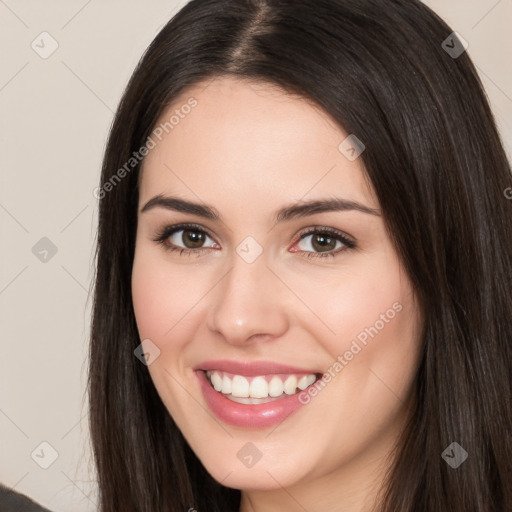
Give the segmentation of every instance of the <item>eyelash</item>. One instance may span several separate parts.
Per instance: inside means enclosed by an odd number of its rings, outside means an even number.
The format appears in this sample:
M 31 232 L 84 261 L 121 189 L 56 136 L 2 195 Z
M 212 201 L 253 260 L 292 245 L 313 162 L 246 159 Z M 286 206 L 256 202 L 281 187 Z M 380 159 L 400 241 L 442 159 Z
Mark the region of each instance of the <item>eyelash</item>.
M 179 247 L 169 243 L 168 238 L 177 232 L 184 230 L 192 230 L 206 234 L 209 238 L 213 239 L 209 232 L 202 227 L 196 224 L 190 224 L 186 223 L 184 224 L 172 225 L 164 227 L 156 236 L 153 241 L 163 245 L 164 249 L 171 252 L 179 251 L 179 255 L 185 254 L 199 256 L 209 248 L 199 248 L 195 249 Z M 318 258 L 333 257 L 348 249 L 352 249 L 356 248 L 355 242 L 336 229 L 318 226 L 314 226 L 307 231 L 301 234 L 295 243 L 299 242 L 307 236 L 314 234 L 329 235 L 329 237 L 341 242 L 346 247 L 327 252 L 297 251 L 298 253 L 307 258 Z

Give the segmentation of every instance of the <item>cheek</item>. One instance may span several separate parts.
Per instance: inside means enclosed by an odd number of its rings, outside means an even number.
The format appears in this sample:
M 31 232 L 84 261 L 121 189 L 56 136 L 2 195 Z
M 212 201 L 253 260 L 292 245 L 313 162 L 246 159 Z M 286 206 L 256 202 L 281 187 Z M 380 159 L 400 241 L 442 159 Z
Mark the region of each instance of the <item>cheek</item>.
M 166 261 L 164 256 L 155 253 L 153 248 L 141 247 L 136 250 L 132 274 L 132 297 L 135 315 L 140 336 L 152 339 L 161 349 L 165 346 L 160 346 L 175 333 L 177 329 L 186 329 L 188 322 L 193 315 L 194 306 L 205 293 L 205 288 L 191 265 L 178 270 Z
M 353 267 L 348 270 L 333 270 L 329 275 L 317 276 L 313 274 L 302 280 L 297 290 L 299 296 L 305 297 L 305 301 L 314 315 L 306 316 L 311 319 L 309 329 L 316 339 L 322 339 L 329 353 L 335 357 L 350 349 L 352 341 L 357 339 L 363 347 L 377 332 L 379 336 L 394 329 L 403 318 L 402 310 L 410 300 L 410 291 L 406 277 L 401 273 L 398 265 L 392 266 L 387 261 L 385 269 L 373 262 L 370 266 L 361 264 L 358 268 Z
M 140 337 L 143 338 L 148 338 L 157 343 L 163 332 L 170 327 L 171 316 L 171 310 L 167 310 L 166 304 L 172 299 L 172 289 L 167 284 L 162 282 L 161 275 L 158 268 L 149 264 L 141 259 L 135 258 L 132 276 L 132 296 L 135 315 Z
M 310 280 L 308 299 L 311 310 L 318 312 L 307 328 L 315 339 L 330 356 L 329 373 L 334 376 L 343 375 L 342 379 L 336 379 L 336 388 L 342 381 L 348 396 L 355 390 L 360 394 L 364 388 L 367 392 L 365 407 L 371 405 L 372 397 L 379 397 L 384 393 L 389 393 L 388 387 L 401 397 L 406 396 L 415 372 L 420 350 L 419 335 L 420 315 L 410 282 L 390 248 L 379 255 L 369 255 L 370 263 L 362 258 L 346 272 L 333 272 L 328 281 L 329 285 L 315 288 Z M 301 292 L 306 293 L 306 286 Z
M 186 396 L 181 396 L 183 384 L 177 384 L 181 374 L 181 357 L 187 342 L 192 336 L 197 322 L 194 318 L 194 305 L 204 293 L 194 282 L 192 271 L 188 270 L 178 271 L 172 269 L 168 261 L 150 247 L 141 246 L 136 249 L 131 282 L 133 306 L 140 340 L 149 339 L 160 349 L 159 357 L 147 367 L 152 380 L 159 394 L 164 400 L 165 406 L 179 418 L 184 416 L 180 404 L 187 403 Z

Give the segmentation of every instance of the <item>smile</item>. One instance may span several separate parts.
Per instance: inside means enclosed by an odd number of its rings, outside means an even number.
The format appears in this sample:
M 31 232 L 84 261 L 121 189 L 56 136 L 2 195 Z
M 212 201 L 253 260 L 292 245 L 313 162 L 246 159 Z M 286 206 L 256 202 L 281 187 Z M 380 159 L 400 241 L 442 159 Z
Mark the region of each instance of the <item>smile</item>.
M 215 371 L 207 371 L 206 375 L 215 390 L 224 395 L 230 400 L 240 403 L 253 405 L 278 400 L 286 396 L 294 395 L 314 383 L 318 379 L 315 374 L 300 375 L 290 374 L 264 375 L 252 377 L 247 377 L 226 372 L 214 370 Z
M 272 362 L 245 362 L 225 360 L 203 362 L 194 368 L 206 404 L 211 412 L 224 423 L 243 428 L 264 428 L 273 426 L 281 422 L 305 404 L 299 400 L 300 395 L 317 381 L 324 374 L 319 371 L 287 366 Z

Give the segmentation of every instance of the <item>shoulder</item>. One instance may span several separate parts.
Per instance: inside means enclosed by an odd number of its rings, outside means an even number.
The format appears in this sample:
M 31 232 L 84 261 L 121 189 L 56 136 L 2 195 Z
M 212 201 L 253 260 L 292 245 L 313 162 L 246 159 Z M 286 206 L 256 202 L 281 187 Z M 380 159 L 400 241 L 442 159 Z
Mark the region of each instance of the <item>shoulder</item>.
M 26 496 L 15 491 L 0 484 L 0 510 L 3 512 L 52 512 L 45 508 L 42 507 Z

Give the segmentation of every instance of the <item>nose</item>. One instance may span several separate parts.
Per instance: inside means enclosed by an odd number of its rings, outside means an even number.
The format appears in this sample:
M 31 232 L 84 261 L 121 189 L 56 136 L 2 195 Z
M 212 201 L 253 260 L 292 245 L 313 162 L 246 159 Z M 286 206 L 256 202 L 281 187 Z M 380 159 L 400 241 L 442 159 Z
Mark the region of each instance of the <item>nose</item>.
M 234 254 L 231 268 L 211 293 L 212 304 L 209 309 L 207 323 L 210 330 L 222 336 L 225 342 L 234 345 L 244 345 L 257 340 L 266 341 L 282 336 L 289 327 L 289 313 L 287 309 L 284 285 L 268 267 L 264 252 L 253 263 L 248 263 L 242 258 Z

